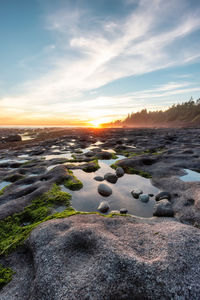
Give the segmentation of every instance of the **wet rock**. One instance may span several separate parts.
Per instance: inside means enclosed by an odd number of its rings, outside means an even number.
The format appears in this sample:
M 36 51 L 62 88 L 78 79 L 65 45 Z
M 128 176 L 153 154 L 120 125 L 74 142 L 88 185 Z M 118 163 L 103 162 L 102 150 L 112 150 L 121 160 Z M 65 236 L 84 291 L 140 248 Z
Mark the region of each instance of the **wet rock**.
M 125 208 L 121 208 L 120 211 L 121 214 L 127 214 L 128 210 Z
M 98 207 L 98 210 L 103 213 L 106 213 L 109 209 L 110 207 L 107 201 L 102 201 Z
M 122 177 L 124 175 L 124 171 L 122 167 L 117 167 L 116 172 L 117 177 Z
M 162 217 L 172 217 L 174 216 L 174 212 L 171 204 L 168 200 L 169 199 L 163 199 L 161 200 L 155 204 L 153 215 L 155 216 Z
M 85 154 L 86 157 L 91 157 L 95 156 L 95 153 L 92 151 L 90 151 L 86 153 Z
M 99 181 L 103 181 L 105 179 L 101 176 L 96 176 L 95 175 L 94 180 Z
M 0 300 L 26 300 L 28 294 L 30 299 L 52 300 L 71 299 L 81 300 L 86 299 L 104 300 L 157 299 L 199 299 L 200 289 L 200 262 L 199 247 L 200 233 L 198 229 L 167 218 L 145 219 L 130 217 L 122 217 L 106 218 L 96 215 L 78 215 L 68 218 L 53 220 L 42 223 L 32 231 L 27 242 L 27 253 L 14 253 L 12 257 L 13 268 L 16 272 L 13 276 L 13 280 L 0 291 Z M 29 259 L 23 258 L 29 253 Z
M 184 206 L 191 206 L 195 204 L 195 200 L 191 198 L 187 199 L 186 199 L 184 203 Z
M 111 173 L 107 173 L 104 175 L 104 179 L 111 183 L 113 183 L 113 184 L 117 182 L 118 178 L 115 174 Z
M 17 134 L 15 135 L 11 135 L 5 138 L 4 139 L 5 142 L 17 142 L 22 140 L 21 136 Z
M 161 201 L 159 200 L 165 199 L 170 200 L 171 198 L 171 194 L 169 192 L 165 191 L 161 192 L 160 193 L 156 195 L 155 200 L 157 201 Z
M 7 181 L 14 182 L 24 178 L 24 175 L 18 173 L 14 173 L 16 174 L 13 174 L 9 176 L 5 177 L 5 181 Z
M 147 203 L 149 200 L 149 195 L 147 194 L 140 194 L 139 196 L 139 200 L 142 202 Z
M 131 191 L 132 196 L 137 199 L 137 197 L 138 199 L 140 195 L 143 194 L 143 191 L 139 189 L 133 189 L 135 190 Z
M 105 151 L 104 151 L 97 153 L 98 160 L 99 159 L 103 159 L 108 160 L 112 158 L 112 153 Z
M 111 195 L 112 194 L 112 190 L 108 185 L 104 184 L 99 184 L 98 189 L 99 194 L 101 194 L 103 196 L 107 197 Z

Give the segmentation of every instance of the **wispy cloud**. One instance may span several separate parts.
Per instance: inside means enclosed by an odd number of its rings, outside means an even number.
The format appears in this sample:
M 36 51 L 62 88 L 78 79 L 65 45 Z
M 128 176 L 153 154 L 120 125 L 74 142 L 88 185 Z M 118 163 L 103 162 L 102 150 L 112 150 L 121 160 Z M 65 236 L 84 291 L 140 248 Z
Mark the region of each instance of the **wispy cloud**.
M 0 107 L 4 112 L 27 113 L 33 116 L 50 118 L 54 114 L 74 120 L 77 118 L 86 119 L 92 118 L 95 109 L 97 116 L 110 115 L 114 108 L 119 113 L 119 106 L 122 113 L 126 113 L 134 105 L 139 106 L 133 100 L 158 98 L 200 90 L 196 87 L 186 87 L 189 83 L 173 83 L 151 90 L 137 92 L 116 97 L 95 97 L 89 100 L 84 99 L 84 91 L 92 91 L 118 79 L 133 75 L 138 75 L 172 66 L 181 65 L 200 59 L 199 50 L 188 45 L 183 49 L 179 48 L 177 52 L 172 54 L 177 42 L 186 38 L 196 31 L 200 29 L 199 11 L 184 11 L 177 16 L 177 11 L 184 8 L 187 2 L 177 0 L 171 1 L 157 0 L 149 1 L 145 0 L 137 1 L 128 0 L 127 4 L 136 3 L 137 7 L 127 15 L 120 19 L 112 17 L 111 21 L 106 19 L 96 18 L 94 28 L 92 22 L 94 16 L 89 15 L 89 11 L 71 7 L 70 11 L 60 8 L 52 14 L 46 15 L 46 28 L 55 34 L 55 42 L 49 50 L 48 46 L 45 52 L 50 62 L 52 50 L 54 62 L 47 72 L 35 80 L 27 81 L 16 87 L 14 94 L 0 99 Z M 169 19 L 173 20 L 171 25 Z

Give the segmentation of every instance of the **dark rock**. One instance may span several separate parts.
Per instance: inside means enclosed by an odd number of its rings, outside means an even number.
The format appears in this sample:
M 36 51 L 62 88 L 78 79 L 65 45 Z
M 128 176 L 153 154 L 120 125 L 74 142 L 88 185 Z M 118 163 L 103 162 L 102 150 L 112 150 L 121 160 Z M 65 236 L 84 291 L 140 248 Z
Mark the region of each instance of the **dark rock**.
M 139 200 L 144 203 L 147 203 L 149 200 L 149 195 L 147 194 L 143 194 L 139 195 Z
M 118 178 L 115 174 L 111 173 L 107 173 L 104 175 L 104 179 L 111 183 L 113 183 L 113 184 L 117 182 Z
M 99 181 L 103 181 L 105 179 L 101 176 L 96 176 L 95 175 L 94 180 Z
M 191 206 L 195 204 L 195 200 L 191 198 L 187 199 L 184 203 L 184 206 Z
M 127 214 L 128 210 L 125 208 L 121 208 L 120 211 L 121 214 Z
M 155 200 L 157 201 L 161 201 L 159 200 L 165 199 L 170 200 L 171 198 L 171 194 L 169 192 L 165 191 L 161 192 L 160 193 L 156 195 Z
M 135 190 L 131 191 L 132 196 L 137 199 L 137 197 L 138 199 L 140 195 L 143 194 L 143 191 L 139 189 L 133 189 Z
M 174 212 L 171 204 L 168 200 L 169 199 L 163 199 L 161 200 L 155 204 L 153 215 L 155 216 L 162 217 L 172 217 L 174 216 Z
M 99 184 L 98 189 L 99 194 L 101 194 L 101 195 L 106 197 L 111 195 L 112 194 L 112 190 L 108 185 L 104 184 Z
M 112 158 L 112 153 L 105 151 L 104 151 L 97 153 L 98 160 L 99 159 L 103 159 L 108 160 Z
M 22 140 L 21 136 L 17 134 L 15 135 L 11 135 L 5 138 L 4 139 L 5 142 L 18 142 Z
M 116 172 L 117 177 L 122 177 L 124 175 L 124 171 L 122 167 L 117 167 Z
M 102 201 L 98 207 L 98 210 L 103 213 L 106 213 L 109 209 L 110 207 L 107 201 Z

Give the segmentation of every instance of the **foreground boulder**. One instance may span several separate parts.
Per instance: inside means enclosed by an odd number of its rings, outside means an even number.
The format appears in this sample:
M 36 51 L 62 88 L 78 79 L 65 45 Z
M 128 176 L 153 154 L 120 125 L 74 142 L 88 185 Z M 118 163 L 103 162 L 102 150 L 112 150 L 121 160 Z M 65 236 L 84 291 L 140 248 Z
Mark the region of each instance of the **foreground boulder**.
M 6 259 L 13 263 L 15 273 L 11 282 L 4 287 L 0 294 L 0 300 L 33 300 L 37 299 L 44 300 L 81 300 L 85 299 L 92 300 L 98 300 L 161 299 L 199 299 L 200 291 L 200 256 L 199 252 L 200 238 L 200 233 L 199 229 L 178 222 L 172 219 L 143 219 L 128 217 L 121 217 L 107 218 L 96 215 L 79 215 L 68 218 L 48 221 L 38 226 L 31 234 L 27 244 L 26 251 L 19 251 Z

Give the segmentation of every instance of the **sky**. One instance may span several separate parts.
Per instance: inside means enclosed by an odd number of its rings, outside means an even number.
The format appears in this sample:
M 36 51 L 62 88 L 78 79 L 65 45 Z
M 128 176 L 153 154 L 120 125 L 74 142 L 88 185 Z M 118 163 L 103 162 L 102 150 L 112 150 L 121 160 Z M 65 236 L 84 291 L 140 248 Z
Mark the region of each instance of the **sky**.
M 192 97 L 196 99 L 200 98 L 200 0 L 192 0 L 70 0 L 0 0 L 0 125 L 60 125 L 79 126 L 96 125 L 103 123 L 125 118 L 128 113 L 139 111 L 144 108 L 151 110 L 165 109 L 173 104 L 187 101 Z

